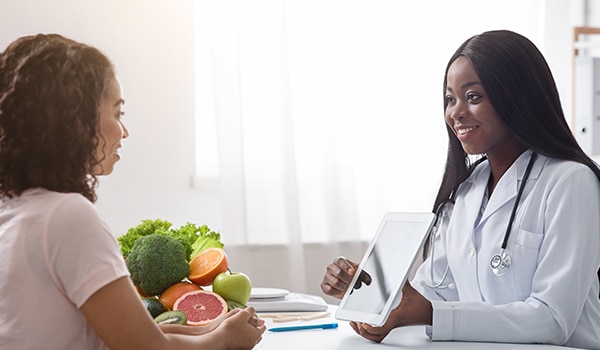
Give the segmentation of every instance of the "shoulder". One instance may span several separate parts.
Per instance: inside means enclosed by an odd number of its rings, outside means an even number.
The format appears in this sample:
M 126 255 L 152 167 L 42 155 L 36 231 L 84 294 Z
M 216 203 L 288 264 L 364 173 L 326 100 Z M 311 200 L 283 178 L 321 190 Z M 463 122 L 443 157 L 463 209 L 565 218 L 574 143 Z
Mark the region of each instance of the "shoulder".
M 63 193 L 50 191 L 39 189 L 25 195 L 30 195 L 32 201 L 38 205 L 34 206 L 54 217 L 59 216 L 69 217 L 71 219 L 76 219 L 82 216 L 88 217 L 97 215 L 97 211 L 93 203 L 78 193 Z
M 77 193 L 63 193 L 51 191 L 41 188 L 36 188 L 27 190 L 17 197 L 5 201 L 7 207 L 12 208 L 21 212 L 25 211 L 30 215 L 37 215 L 42 216 L 53 215 L 58 211 L 95 211 L 95 207 L 91 202 L 81 195 Z
M 19 198 L 25 201 L 31 202 L 46 203 L 54 204 L 71 202 L 76 203 L 86 203 L 93 204 L 80 194 L 71 192 L 67 193 L 51 191 L 46 189 L 40 188 L 34 188 L 25 191 Z
M 93 203 L 81 195 L 77 193 L 54 193 L 58 205 L 58 209 L 62 210 L 66 210 L 79 213 L 91 211 L 92 212 L 96 212 L 96 209 Z
M 571 177 L 583 178 L 595 181 L 599 180 L 596 174 L 585 164 L 573 161 L 546 157 L 540 155 L 540 166 L 538 167 L 539 177 L 547 177 L 559 179 L 567 179 Z
M 112 232 L 93 204 L 83 196 L 75 193 L 55 193 L 47 195 L 52 206 L 47 207 L 48 211 L 45 215 L 45 219 L 42 225 L 42 232 L 49 244 L 50 249 L 65 249 L 76 250 L 80 249 L 87 250 L 92 249 L 101 250 L 112 249 L 115 242 Z
M 544 191 L 548 193 L 556 193 L 561 195 L 567 192 L 574 195 L 576 194 L 581 195 L 584 193 L 591 194 L 596 192 L 600 192 L 600 180 L 594 171 L 584 164 L 578 162 L 545 157 L 540 156 L 540 163 L 536 166 L 532 172 L 532 179 L 536 179 L 538 189 L 545 189 Z
M 42 218 L 47 228 L 54 229 L 65 230 L 67 226 L 71 228 L 78 227 L 90 227 L 94 225 L 105 225 L 93 203 L 78 193 L 63 193 L 50 191 L 42 189 L 34 189 L 23 194 L 20 199 L 23 203 L 22 208 L 28 211 L 30 216 Z

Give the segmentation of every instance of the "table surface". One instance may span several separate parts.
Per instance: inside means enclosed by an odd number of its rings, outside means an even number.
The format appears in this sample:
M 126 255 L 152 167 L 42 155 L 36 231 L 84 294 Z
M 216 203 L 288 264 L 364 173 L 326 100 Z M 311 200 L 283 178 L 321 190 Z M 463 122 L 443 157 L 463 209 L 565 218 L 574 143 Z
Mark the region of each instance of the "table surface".
M 331 350 L 376 349 L 381 350 L 386 348 L 403 349 L 506 349 L 514 350 L 521 349 L 574 349 L 570 348 L 548 345 L 526 344 L 483 343 L 471 342 L 433 342 L 427 337 L 424 326 L 412 326 L 395 329 L 379 344 L 367 340 L 356 334 L 347 322 L 334 319 L 335 306 L 329 306 L 330 316 L 310 321 L 273 322 L 272 318 L 264 317 L 268 328 L 283 326 L 329 323 L 335 322 L 339 325 L 337 329 L 319 329 L 279 332 L 266 331 L 261 342 L 254 348 L 258 350 L 291 350 L 295 349 L 310 350 Z

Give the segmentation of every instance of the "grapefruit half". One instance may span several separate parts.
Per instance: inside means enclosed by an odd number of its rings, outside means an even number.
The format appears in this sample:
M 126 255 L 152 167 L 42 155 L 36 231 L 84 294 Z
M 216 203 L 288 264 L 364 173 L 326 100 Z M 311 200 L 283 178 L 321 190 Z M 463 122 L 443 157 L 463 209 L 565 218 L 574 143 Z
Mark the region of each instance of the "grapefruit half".
M 185 281 L 181 281 L 174 284 L 169 287 L 159 296 L 159 300 L 163 302 L 170 310 L 172 310 L 177 299 L 187 292 L 203 289 L 199 285 L 189 282 Z
M 220 296 L 214 292 L 201 290 L 187 292 L 177 299 L 172 309 L 183 311 L 186 315 L 188 325 L 196 325 L 198 326 L 205 325 L 211 322 L 228 311 L 228 307 L 226 301 Z

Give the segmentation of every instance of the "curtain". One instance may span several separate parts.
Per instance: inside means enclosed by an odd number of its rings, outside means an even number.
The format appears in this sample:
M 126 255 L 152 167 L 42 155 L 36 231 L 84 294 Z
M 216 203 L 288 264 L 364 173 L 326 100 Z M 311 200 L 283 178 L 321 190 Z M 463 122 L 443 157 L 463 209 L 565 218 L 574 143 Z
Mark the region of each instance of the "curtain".
M 407 2 L 400 1 L 266 0 L 244 1 L 222 0 L 196 0 L 196 75 L 198 154 L 198 173 L 207 178 L 215 178 L 221 193 L 223 220 L 221 231 L 227 233 L 227 241 L 238 246 L 280 245 L 285 252 L 276 263 L 286 267 L 285 275 L 290 276 L 285 286 L 298 291 L 313 290 L 319 278 L 305 268 L 318 261 L 322 268 L 337 255 L 352 255 L 360 260 L 362 245 L 348 249 L 346 242 L 368 242 L 386 211 L 430 211 L 443 171 L 447 141 L 442 110 L 442 81 L 447 60 L 465 38 L 500 25 L 528 34 L 536 27 L 529 11 L 537 11 L 537 1 L 501 1 L 472 17 L 468 24 L 448 23 L 448 15 L 460 7 L 462 18 L 475 8 L 445 1 Z M 310 255 L 317 250 L 324 254 L 318 258 Z M 327 248 L 308 250 L 311 244 Z

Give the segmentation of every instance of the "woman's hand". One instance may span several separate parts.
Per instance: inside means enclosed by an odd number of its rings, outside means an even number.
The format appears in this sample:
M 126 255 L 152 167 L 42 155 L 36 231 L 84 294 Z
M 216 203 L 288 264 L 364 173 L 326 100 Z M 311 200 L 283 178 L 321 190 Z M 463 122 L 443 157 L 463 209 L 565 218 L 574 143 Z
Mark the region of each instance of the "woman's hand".
M 206 334 L 216 329 L 225 320 L 235 314 L 240 310 L 234 309 L 218 317 L 206 325 L 198 326 L 193 326 L 174 324 L 159 324 L 159 328 L 165 333 L 177 334 L 190 335 L 199 335 Z M 261 320 L 260 322 L 265 323 Z
M 357 270 L 358 264 L 341 256 L 335 259 L 334 262 L 327 266 L 326 272 L 321 283 L 321 289 L 325 294 L 341 299 L 346 291 L 351 282 L 353 277 Z M 363 271 L 360 277 L 353 288 L 358 289 L 364 283 L 368 286 L 371 282 L 371 276 Z
M 251 349 L 262 340 L 262 335 L 266 329 L 264 320 L 260 319 L 256 316 L 254 308 L 248 307 L 245 309 L 235 309 L 229 312 L 226 318 L 218 325 L 213 332 L 219 333 L 219 338 L 225 341 L 224 349 Z
M 378 343 L 382 341 L 394 328 L 411 325 L 432 325 L 432 307 L 431 302 L 424 297 L 407 282 L 404 286 L 402 290 L 403 295 L 400 304 L 390 314 L 384 325 L 377 327 L 363 323 L 355 322 L 351 322 L 350 325 L 358 334 L 367 339 Z
M 204 326 L 166 325 L 157 325 L 142 303 L 139 295 L 129 277 L 121 277 L 100 289 L 89 298 L 83 305 L 81 309 L 89 323 L 108 347 L 112 349 L 182 349 L 204 349 L 223 350 L 252 349 L 262 339 L 262 335 L 266 329 L 264 321 L 256 317 L 255 310 L 251 307 L 244 309 L 235 309 L 216 319 L 213 324 Z

